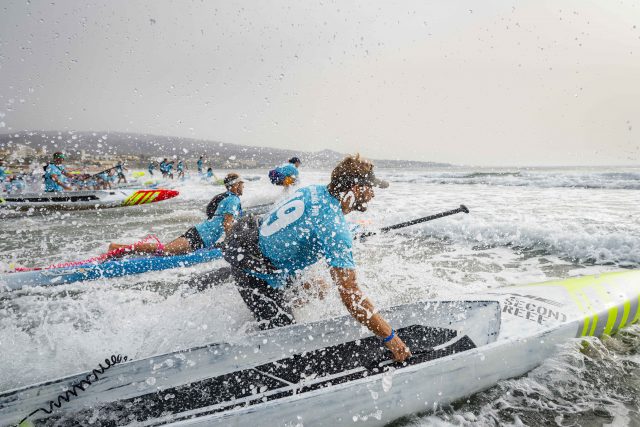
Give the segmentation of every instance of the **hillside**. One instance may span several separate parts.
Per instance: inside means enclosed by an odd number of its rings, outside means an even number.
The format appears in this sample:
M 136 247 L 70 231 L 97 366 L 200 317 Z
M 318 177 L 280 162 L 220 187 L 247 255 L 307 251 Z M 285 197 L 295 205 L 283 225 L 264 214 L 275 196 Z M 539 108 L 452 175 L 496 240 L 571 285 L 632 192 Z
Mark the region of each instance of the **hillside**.
M 218 167 L 268 168 L 281 163 L 294 155 L 300 157 L 307 168 L 330 168 L 345 155 L 328 149 L 316 152 L 290 150 L 266 147 L 259 147 L 188 138 L 116 132 L 88 132 L 32 131 L 0 135 L 0 154 L 7 156 L 19 151 L 22 157 L 40 158 L 56 151 L 62 151 L 68 154 L 71 159 L 106 158 L 115 158 L 119 156 L 136 157 L 143 163 L 152 158 L 157 159 L 163 157 L 172 158 L 195 159 L 202 155 L 206 156 L 211 164 Z M 375 160 L 377 166 L 391 168 L 401 167 L 408 168 L 425 168 L 450 165 L 440 163 L 397 160 Z

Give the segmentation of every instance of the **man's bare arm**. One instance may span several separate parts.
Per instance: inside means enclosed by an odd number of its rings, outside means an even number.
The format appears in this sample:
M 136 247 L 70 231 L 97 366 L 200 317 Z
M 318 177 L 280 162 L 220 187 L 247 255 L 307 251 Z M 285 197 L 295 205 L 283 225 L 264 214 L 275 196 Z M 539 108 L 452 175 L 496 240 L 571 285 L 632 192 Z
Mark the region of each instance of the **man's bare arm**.
M 234 216 L 230 214 L 225 214 L 224 216 L 223 223 L 223 227 L 226 235 L 229 235 L 231 231 L 232 227 L 234 223 Z
M 393 329 L 380 315 L 376 313 L 373 305 L 359 288 L 357 284 L 355 270 L 332 267 L 331 270 L 331 275 L 338 288 L 342 302 L 352 316 L 379 337 L 383 338 L 391 336 Z M 398 336 L 395 336 L 385 344 L 393 354 L 395 360 L 399 361 L 403 361 L 411 355 L 410 350 Z
M 55 175 L 51 175 L 51 179 L 56 183 L 62 187 L 67 190 L 70 190 L 71 188 L 72 187 L 66 184 Z

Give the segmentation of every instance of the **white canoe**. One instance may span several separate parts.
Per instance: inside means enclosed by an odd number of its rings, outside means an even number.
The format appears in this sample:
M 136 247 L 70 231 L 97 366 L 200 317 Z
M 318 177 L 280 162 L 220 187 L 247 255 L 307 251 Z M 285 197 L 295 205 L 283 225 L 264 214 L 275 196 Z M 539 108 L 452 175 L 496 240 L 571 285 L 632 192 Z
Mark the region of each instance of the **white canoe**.
M 389 354 L 371 334 L 348 317 L 307 324 L 300 324 L 239 338 L 238 342 L 220 343 L 114 365 L 83 391 L 72 386 L 87 378 L 94 380 L 90 372 L 0 393 L 0 425 L 17 423 L 29 414 L 35 425 L 120 425 L 152 426 L 169 424 L 195 426 L 316 425 L 347 426 L 356 425 L 381 426 L 402 416 L 435 408 L 493 386 L 497 381 L 525 374 L 556 352 L 559 344 L 584 336 L 610 334 L 640 318 L 640 270 L 574 278 L 538 284 L 504 287 L 456 301 L 426 301 L 383 310 L 385 316 L 412 349 L 414 356 L 402 365 L 389 362 Z M 49 409 L 51 400 L 61 404 L 50 416 L 38 408 Z M 77 397 L 66 393 L 70 389 L 77 392 Z M 67 403 L 59 399 L 60 395 L 70 399 Z
M 26 210 L 31 209 L 61 209 L 65 210 L 86 209 L 96 209 L 138 205 L 157 202 L 175 197 L 180 193 L 176 190 L 162 189 L 116 189 L 112 190 L 80 191 L 55 192 L 23 193 L 0 196 L 0 209 Z

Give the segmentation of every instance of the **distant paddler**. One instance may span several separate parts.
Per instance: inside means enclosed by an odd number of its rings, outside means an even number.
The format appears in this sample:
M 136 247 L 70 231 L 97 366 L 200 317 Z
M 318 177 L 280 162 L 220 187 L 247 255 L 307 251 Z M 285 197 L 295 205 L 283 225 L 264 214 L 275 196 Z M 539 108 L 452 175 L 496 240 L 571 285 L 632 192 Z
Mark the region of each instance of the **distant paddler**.
M 98 189 L 98 181 L 96 176 L 86 173 L 77 175 L 74 183 L 77 187 L 78 190 L 91 190 Z
M 173 175 L 171 171 L 171 170 L 173 166 L 173 161 L 169 162 L 167 158 L 165 158 L 159 163 L 159 168 L 163 178 L 168 178 L 166 177 L 173 179 Z
M 121 181 L 124 181 L 124 183 L 128 183 L 125 175 L 123 171 L 128 170 L 125 166 L 123 162 L 120 161 L 119 160 L 114 168 L 116 172 L 118 180 L 116 184 L 120 184 Z
M 4 166 L 4 163 L 2 159 L 0 159 L 0 183 L 2 183 L 6 180 L 7 176 L 6 170 Z
M 14 174 L 8 176 L 4 183 L 5 190 L 8 194 L 14 191 L 23 191 L 26 185 L 24 180 L 24 176 L 21 174 Z
M 215 177 L 215 175 L 212 168 L 210 167 L 208 167 L 206 174 L 200 178 L 206 181 L 210 181 L 211 179 Z
M 271 182 L 273 185 L 288 187 L 297 183 L 299 176 L 299 168 L 301 164 L 301 160 L 297 157 L 292 157 L 288 162 L 269 171 L 268 175 Z
M 148 165 L 148 171 L 151 176 L 153 176 L 153 171 L 155 168 L 156 161 L 151 160 Z
M 183 178 L 184 178 L 184 172 L 185 166 L 183 160 L 179 160 L 177 164 L 176 169 L 178 173 L 178 179 Z
M 4 188 L 7 193 L 10 193 L 14 190 L 22 190 L 24 187 L 24 181 L 22 175 L 18 174 L 10 175 L 10 172 L 5 169 L 3 160 L 0 158 L 0 183 Z
M 74 178 L 72 174 L 68 172 L 63 164 L 65 156 L 62 152 L 55 152 L 53 155 L 52 161 L 44 168 L 45 172 L 43 176 L 45 187 L 45 192 L 61 192 L 65 190 L 72 190 L 72 186 L 70 184 L 68 179 Z
M 203 162 L 204 164 L 203 156 L 200 156 L 197 162 L 197 170 L 200 175 L 202 175 L 203 171 Z
M 95 175 L 97 179 L 97 187 L 104 189 L 112 189 L 111 183 L 115 181 L 115 177 L 116 173 L 114 168 L 111 168 L 98 173 Z
M 223 179 L 227 191 L 216 196 L 210 201 L 207 207 L 207 220 L 188 229 L 184 234 L 167 244 L 147 243 L 136 244 L 131 253 L 147 253 L 163 255 L 173 255 L 189 253 L 201 249 L 212 249 L 224 234 L 229 233 L 236 219 L 242 215 L 242 210 L 240 197 L 243 193 L 244 182 L 237 173 L 230 173 Z M 112 243 L 108 246 L 110 252 L 123 247 L 128 247 L 132 245 Z

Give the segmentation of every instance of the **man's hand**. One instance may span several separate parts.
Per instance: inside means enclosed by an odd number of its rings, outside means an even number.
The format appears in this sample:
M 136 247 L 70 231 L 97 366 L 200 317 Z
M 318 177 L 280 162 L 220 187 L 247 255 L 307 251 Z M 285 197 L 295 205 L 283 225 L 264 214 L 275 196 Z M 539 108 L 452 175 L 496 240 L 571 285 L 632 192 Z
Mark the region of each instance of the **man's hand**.
M 398 362 L 404 362 L 407 358 L 411 356 L 411 352 L 404 342 L 396 335 L 393 339 L 386 343 L 385 342 L 385 346 L 392 352 L 394 360 Z
M 367 327 L 376 335 L 381 338 L 387 336 L 391 333 L 392 328 L 380 315 L 376 313 L 373 305 L 366 297 L 357 285 L 355 271 L 353 270 L 333 267 L 331 270 L 331 275 L 338 288 L 343 303 L 351 315 L 358 321 Z M 411 354 L 410 350 L 402 340 L 397 336 L 396 336 L 384 345 L 392 352 L 395 361 L 401 362 L 407 359 Z

